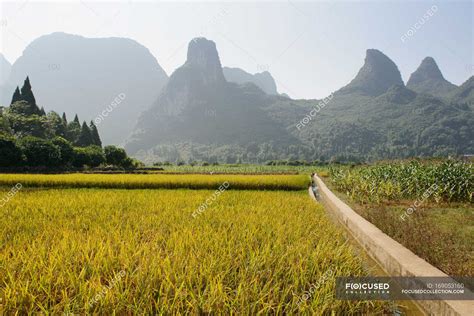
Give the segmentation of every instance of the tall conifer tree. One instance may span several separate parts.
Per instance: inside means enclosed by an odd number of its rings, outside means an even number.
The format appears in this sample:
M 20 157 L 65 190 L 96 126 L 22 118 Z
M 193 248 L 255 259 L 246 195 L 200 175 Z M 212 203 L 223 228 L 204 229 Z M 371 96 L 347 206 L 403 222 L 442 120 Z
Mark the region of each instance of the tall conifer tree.
M 92 122 L 91 120 L 90 125 L 91 134 L 94 145 L 96 145 L 100 147 L 102 147 L 102 145 L 98 130 L 93 121 Z

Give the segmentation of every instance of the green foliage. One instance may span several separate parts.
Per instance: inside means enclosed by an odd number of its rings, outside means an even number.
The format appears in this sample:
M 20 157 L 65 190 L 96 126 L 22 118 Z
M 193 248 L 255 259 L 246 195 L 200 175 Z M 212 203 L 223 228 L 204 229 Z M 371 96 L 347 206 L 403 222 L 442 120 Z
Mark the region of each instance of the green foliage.
M 62 166 L 65 166 L 71 164 L 74 158 L 74 149 L 71 143 L 62 137 L 58 136 L 54 138 L 53 137 L 52 143 L 59 148 L 60 152 L 60 159 L 58 160 L 58 164 Z
M 22 160 L 22 153 L 20 148 L 16 144 L 15 140 L 10 136 L 0 133 L 0 167 L 6 167 L 15 166 L 21 164 Z
M 36 166 L 51 167 L 57 165 L 57 161 L 61 159 L 61 155 L 60 148 L 49 141 L 39 138 L 31 136 L 28 136 L 21 139 L 20 146 L 24 155 L 26 159 L 26 163 L 30 166 Z
M 86 147 L 94 144 L 93 138 L 90 130 L 88 126 L 85 121 L 84 121 L 82 125 L 80 133 L 76 143 L 75 144 L 80 147 Z
M 131 166 L 132 165 L 132 161 L 127 155 L 124 149 L 116 147 L 116 146 L 109 145 L 104 148 L 104 151 L 107 164 L 113 165 L 116 166 L 124 167 L 126 168 Z
M 101 147 L 101 140 L 97 129 L 91 121 L 91 128 L 84 122 L 81 128 L 77 114 L 72 122 L 68 124 L 65 112 L 61 118 L 54 110 L 45 115 L 44 108 L 39 109 L 35 100 L 28 77 L 27 77 L 21 91 L 17 88 L 13 96 L 11 106 L 7 108 L 0 107 L 0 166 L 8 167 L 18 165 L 23 162 L 28 167 L 68 167 L 73 164 L 80 167 L 85 165 L 95 167 L 105 162 L 105 157 Z M 128 157 L 122 162 L 122 166 L 130 167 L 139 164 Z M 73 144 L 84 147 L 84 150 L 74 150 Z
M 47 121 L 50 137 L 58 136 L 64 138 L 68 137 L 67 136 L 67 125 L 65 125 L 63 120 L 56 112 L 52 111 L 47 114 Z
M 79 122 L 78 116 L 76 115 L 73 121 L 68 124 L 67 129 L 67 139 L 74 144 L 76 144 L 80 136 L 81 132 L 81 126 Z
M 46 116 L 41 116 L 34 114 L 27 115 L 19 113 L 11 107 L 8 111 L 5 111 L 5 115 L 8 120 L 13 134 L 19 138 L 27 136 L 32 136 L 42 138 L 46 138 L 48 135 L 48 122 Z M 26 105 L 25 101 L 20 101 L 14 104 L 22 103 L 22 105 Z
M 364 166 L 351 169 L 343 168 L 331 168 L 331 178 L 338 189 L 346 193 L 352 198 L 360 202 L 381 202 L 385 200 L 416 199 L 426 199 L 451 202 L 451 201 L 472 202 L 474 189 L 474 167 L 472 163 L 450 160 L 438 162 L 425 163 L 414 160 L 409 162 L 383 163 L 371 166 Z
M 91 121 L 89 126 L 90 128 L 93 144 L 94 145 L 101 147 L 102 147 L 102 142 L 97 128 L 93 121 Z
M 36 101 L 34 95 L 32 91 L 31 85 L 29 79 L 29 77 L 27 77 L 24 82 L 23 86 L 21 89 L 21 98 L 32 106 L 35 106 L 37 109 Z
M 74 147 L 74 154 L 73 165 L 76 167 L 81 168 L 85 166 L 96 167 L 106 162 L 105 156 L 101 148 L 97 146 L 91 146 L 87 147 Z
M 21 94 L 18 86 L 17 86 L 14 92 L 11 103 L 9 104 L 12 104 L 18 101 L 21 101 Z
M 4 108 L 2 107 L 0 107 L 0 133 L 11 135 L 12 133 L 8 119 L 3 113 L 4 113 Z
M 22 100 L 14 103 L 10 105 L 10 110 L 12 113 L 26 116 L 35 115 L 40 115 L 41 113 L 40 109 L 35 105 L 27 102 L 28 101 Z

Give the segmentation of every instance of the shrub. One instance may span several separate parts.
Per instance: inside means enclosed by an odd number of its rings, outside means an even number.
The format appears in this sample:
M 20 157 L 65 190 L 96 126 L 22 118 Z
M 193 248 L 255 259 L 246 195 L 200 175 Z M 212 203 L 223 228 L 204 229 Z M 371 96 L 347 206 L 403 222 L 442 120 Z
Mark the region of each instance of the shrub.
M 72 164 L 72 162 L 74 158 L 74 149 L 71 143 L 65 139 L 61 137 L 57 136 L 51 142 L 59 148 L 61 156 L 57 164 L 64 165 L 62 166 Z
M 86 147 L 74 147 L 74 154 L 73 165 L 76 167 L 81 168 L 85 166 L 94 167 L 98 166 L 106 161 L 105 156 L 101 148 L 97 146 L 90 146 Z
M 106 146 L 104 149 L 105 157 L 107 164 L 113 165 L 115 166 L 128 167 L 132 165 L 132 161 L 128 158 L 126 153 L 124 149 L 123 148 L 119 148 L 115 146 L 109 145 L 111 146 Z
M 20 146 L 22 151 L 25 156 L 27 165 L 30 166 L 53 166 L 57 165 L 57 161 L 61 159 L 61 155 L 60 148 L 49 141 L 39 138 L 31 136 L 27 136 L 20 141 Z
M 7 135 L 0 134 L 0 167 L 7 167 L 17 165 L 22 162 L 22 153 L 20 148 L 16 145 L 15 140 L 11 137 Z

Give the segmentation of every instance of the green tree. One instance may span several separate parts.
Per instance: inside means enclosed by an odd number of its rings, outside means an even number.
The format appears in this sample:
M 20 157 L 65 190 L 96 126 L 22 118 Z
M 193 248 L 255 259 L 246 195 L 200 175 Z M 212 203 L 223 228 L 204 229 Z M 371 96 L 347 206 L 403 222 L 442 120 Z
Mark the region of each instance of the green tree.
M 101 148 L 97 146 L 91 146 L 87 147 L 74 147 L 74 154 L 73 165 L 78 168 L 81 168 L 85 166 L 96 167 L 105 162 L 105 157 L 103 152 Z
M 74 159 L 74 149 L 71 143 L 62 137 L 58 136 L 52 139 L 52 143 L 59 148 L 60 152 L 60 158 L 58 161 L 58 165 L 65 166 L 72 164 Z
M 66 114 L 67 113 L 63 112 L 62 117 L 63 124 L 66 128 L 68 124 Z
M 20 148 L 16 144 L 15 140 L 10 136 L 4 134 L 0 134 L 0 166 L 5 167 L 16 166 L 22 162 L 22 153 Z
M 93 143 L 93 144 L 97 146 L 102 147 L 102 144 L 97 127 L 96 126 L 92 120 L 90 123 L 90 127 Z
M 55 145 L 51 142 L 37 137 L 28 136 L 21 139 L 20 143 L 20 147 L 26 159 L 26 164 L 29 166 L 44 166 L 49 167 L 57 165 L 59 160 L 61 159 L 59 147 Z
M 30 82 L 28 75 L 24 82 L 23 86 L 21 89 L 21 99 L 36 107 L 36 102 L 32 89 Z
M 18 86 L 17 86 L 14 92 L 11 103 L 9 104 L 12 104 L 18 101 L 19 101 L 23 100 L 21 99 L 22 97 Z
M 35 115 L 40 115 L 40 110 L 34 105 L 32 105 L 28 102 L 24 100 L 20 100 L 22 101 L 17 101 L 10 106 L 10 111 L 14 113 L 19 114 L 26 116 Z
M 74 120 L 68 124 L 67 129 L 67 140 L 74 144 L 76 143 L 80 135 L 81 130 L 81 126 L 79 122 L 79 120 L 77 115 L 76 113 Z
M 56 112 L 52 111 L 47 114 L 47 121 L 50 137 L 59 136 L 63 138 L 67 138 L 67 129 L 63 122 L 62 118 L 56 113 Z
M 10 124 L 8 118 L 3 114 L 4 108 L 2 107 L 0 107 L 0 134 L 4 134 L 11 135 L 12 133 L 10 126 Z
M 129 167 L 131 164 L 131 160 L 127 155 L 125 150 L 112 145 L 111 145 L 104 147 L 104 151 L 107 164 L 114 165 L 114 166 Z
M 46 138 L 48 134 L 48 125 L 47 118 L 43 116 L 39 116 L 35 114 L 31 115 L 25 115 L 20 113 L 25 113 L 19 108 L 24 106 L 28 107 L 29 105 L 24 101 L 20 101 L 15 103 L 16 107 L 11 106 L 9 110 L 5 112 L 5 116 L 8 121 L 13 134 L 19 138 L 26 136 L 31 136 L 43 138 Z
M 84 121 L 82 125 L 80 134 L 78 139 L 76 143 L 77 146 L 82 147 L 86 147 L 94 144 L 90 128 L 88 126 L 85 121 Z

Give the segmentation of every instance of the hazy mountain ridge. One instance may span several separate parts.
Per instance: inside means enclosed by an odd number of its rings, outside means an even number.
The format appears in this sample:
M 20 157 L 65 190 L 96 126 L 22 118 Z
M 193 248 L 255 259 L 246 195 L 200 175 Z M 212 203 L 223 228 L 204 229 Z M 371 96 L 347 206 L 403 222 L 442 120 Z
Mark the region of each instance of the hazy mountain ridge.
M 469 105 L 473 110 L 474 108 L 474 76 L 472 76 L 467 80 L 460 86 L 452 92 L 450 96 L 453 101 L 454 99 L 454 102 L 461 103 Z
M 411 75 L 407 83 L 407 87 L 412 90 L 420 93 L 424 93 L 433 95 L 441 97 L 446 97 L 450 93 L 454 91 L 458 87 L 451 83 L 444 78 L 438 66 L 435 61 L 432 57 L 426 57 L 422 62 L 415 72 Z
M 58 112 L 65 112 L 70 115 L 74 113 L 87 120 L 95 120 L 105 110 L 113 106 L 113 110 L 106 112 L 107 117 L 101 118 L 98 127 L 106 144 L 123 142 L 130 133 L 139 114 L 155 100 L 161 88 L 167 80 L 167 75 L 147 48 L 133 40 L 122 38 L 89 38 L 63 33 L 54 33 L 37 38 L 28 45 L 13 66 L 1 100 L 4 105 L 9 105 L 15 87 L 28 75 L 35 84 L 35 90 L 39 105 L 43 105 Z M 124 99 L 112 105 L 119 95 Z
M 321 107 L 322 100 L 295 100 L 269 92 L 277 90 L 259 88 L 257 77 L 238 69 L 236 73 L 245 75 L 236 79 L 229 78 L 229 68 L 222 67 L 215 43 L 203 38 L 197 38 L 189 42 L 186 62 L 172 73 L 169 79 L 148 50 L 134 41 L 123 39 L 89 39 L 62 33 L 54 33 L 35 40 L 13 66 L 9 81 L 11 90 L 16 77 L 26 72 L 39 83 L 35 87 L 38 103 L 56 111 L 78 112 L 81 117 L 92 119 L 109 106 L 120 93 L 124 95 L 122 102 L 98 125 L 105 141 L 120 142 L 133 130 L 126 144 L 127 151 L 139 158 L 151 162 L 155 160 L 204 160 L 234 162 L 263 162 L 268 160 L 285 159 L 328 160 L 337 157 L 344 159 L 375 159 L 420 156 L 468 154 L 474 152 L 474 113 L 474 76 L 458 87 L 446 81 L 433 58 L 425 58 L 405 86 L 396 64 L 379 50 L 368 49 L 363 65 L 352 81 L 331 95 L 330 100 Z M 73 46 L 65 51 L 58 51 L 56 46 L 64 41 Z M 4 94 L 5 103 L 11 101 L 11 93 Z M 82 49 L 86 43 L 90 49 Z
M 141 115 L 135 131 L 126 147 L 132 153 L 141 150 L 147 150 L 161 144 L 170 144 L 182 142 L 193 142 L 198 144 L 222 146 L 227 145 L 244 145 L 250 142 L 271 142 L 277 134 L 280 141 L 289 144 L 298 141 L 272 120 L 263 110 L 263 106 L 271 103 L 272 99 L 256 86 L 252 84 L 239 85 L 225 80 L 217 51 L 214 42 L 200 37 L 189 42 L 187 61 L 173 73 L 155 103 Z
M 339 90 L 339 93 L 359 93 L 371 96 L 377 96 L 387 91 L 387 89 L 394 85 L 404 85 L 400 73 L 396 64 L 379 50 L 373 49 L 368 49 L 366 55 L 364 64 L 354 79 L 347 85 Z
M 248 83 L 252 83 L 256 85 L 266 93 L 272 95 L 278 95 L 276 84 L 274 79 L 270 73 L 266 71 L 259 73 L 251 74 L 239 68 L 223 67 L 223 72 L 225 77 L 227 81 L 236 83 L 241 84 Z
M 11 70 L 11 66 L 12 66 L 8 60 L 0 53 L 0 86 L 4 84 L 8 78 L 10 74 Z
M 133 141 L 130 149 L 143 159 L 178 160 L 210 159 L 229 162 L 262 161 L 277 159 L 330 159 L 336 157 L 352 159 L 368 159 L 472 153 L 474 146 L 474 134 L 469 127 L 474 125 L 473 109 L 457 104 L 453 96 L 446 94 L 441 98 L 424 93 L 418 93 L 405 86 L 397 66 L 391 59 L 378 50 L 368 49 L 364 64 L 354 79 L 347 85 L 334 93 L 333 98 L 321 107 L 302 128 L 297 126 L 322 100 L 294 100 L 278 96 L 265 95 L 252 85 L 238 85 L 227 84 L 221 80 L 213 81 L 214 87 L 203 85 L 209 82 L 203 72 L 189 71 L 192 67 L 188 61 L 174 73 L 155 106 L 142 116 L 140 127 L 151 126 L 156 129 L 140 130 L 142 140 L 147 138 L 147 147 Z M 241 125 L 245 118 L 234 108 L 249 106 L 245 109 L 259 110 L 248 117 L 259 113 L 267 124 L 256 124 L 255 120 L 246 125 Z M 464 93 L 457 87 L 458 98 L 467 95 L 471 83 L 464 84 Z M 163 108 L 174 109 L 174 117 L 163 116 Z M 206 122 L 199 119 L 210 109 L 211 117 Z M 184 114 L 192 108 L 195 112 L 193 121 L 190 114 Z M 240 135 L 238 142 L 229 135 Z M 155 114 L 160 116 L 144 123 Z M 196 122 L 204 122 L 205 127 L 198 126 Z M 219 72 L 216 67 L 210 73 Z M 156 126 L 164 127 L 158 131 Z M 192 89 L 189 81 L 194 83 Z

